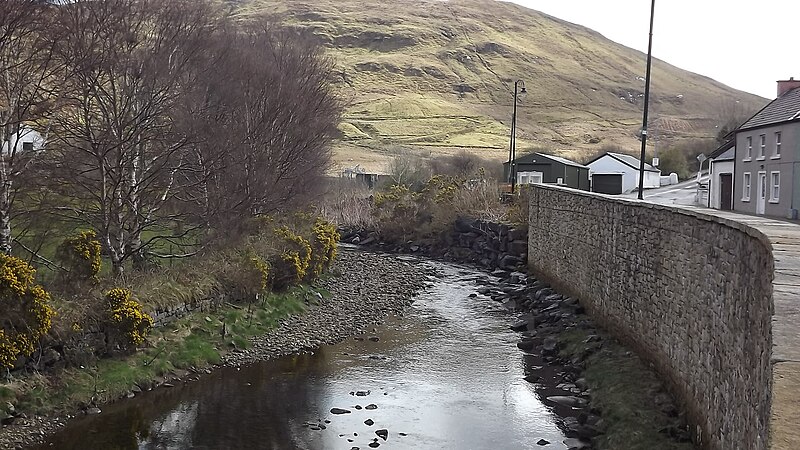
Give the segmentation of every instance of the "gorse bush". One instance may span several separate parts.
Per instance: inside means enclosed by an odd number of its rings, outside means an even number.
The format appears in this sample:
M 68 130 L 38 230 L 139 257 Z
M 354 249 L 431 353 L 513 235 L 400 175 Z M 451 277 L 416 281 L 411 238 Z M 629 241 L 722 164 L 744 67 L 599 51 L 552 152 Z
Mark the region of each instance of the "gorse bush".
M 54 312 L 49 304 L 50 296 L 42 287 L 34 282 L 35 270 L 22 260 L 8 255 L 0 254 L 0 367 L 11 368 L 19 356 L 27 356 L 33 353 L 39 341 L 51 329 Z
M 73 281 L 88 281 L 97 282 L 99 273 L 101 269 L 101 246 L 94 231 L 87 230 L 65 239 L 59 246 L 56 253 L 58 259 L 64 268 L 68 271 L 67 276 Z
M 340 237 L 335 225 L 321 217 L 317 217 L 312 228 L 312 254 L 309 275 L 312 279 L 318 278 L 324 271 L 328 269 L 336 257 L 337 247 Z
M 411 239 L 426 239 L 450 229 L 455 219 L 460 215 L 491 220 L 505 220 L 509 218 L 510 208 L 500 202 L 500 191 L 496 182 L 486 180 L 485 171 L 480 167 L 476 174 L 468 179 L 444 175 L 434 175 L 417 192 L 407 185 L 395 185 L 383 192 L 377 193 L 375 197 L 373 213 L 375 217 L 376 227 L 384 239 L 401 242 Z
M 275 286 L 281 288 L 298 283 L 306 278 L 306 273 L 310 265 L 313 251 L 309 240 L 294 231 L 290 230 L 288 226 L 283 226 L 274 229 L 273 233 L 278 239 L 278 247 L 282 249 L 273 262 L 275 269 Z
M 119 338 L 119 344 L 125 349 L 141 345 L 144 341 L 147 335 L 153 326 L 153 318 L 144 312 L 141 304 L 131 298 L 132 294 L 130 290 L 122 288 L 113 288 L 105 293 L 108 311 L 108 325 L 112 334 Z

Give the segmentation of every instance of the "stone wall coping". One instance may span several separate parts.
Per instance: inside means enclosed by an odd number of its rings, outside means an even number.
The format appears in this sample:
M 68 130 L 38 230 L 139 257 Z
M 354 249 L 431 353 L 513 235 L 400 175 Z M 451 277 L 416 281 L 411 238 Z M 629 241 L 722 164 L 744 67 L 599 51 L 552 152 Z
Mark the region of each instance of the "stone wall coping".
M 568 192 L 572 194 L 589 198 L 600 198 L 611 203 L 631 205 L 649 209 L 668 211 L 683 215 L 721 224 L 740 231 L 759 240 L 771 251 L 773 250 L 772 241 L 769 236 L 759 229 L 746 223 L 729 218 L 720 216 L 704 211 L 695 210 L 690 207 L 666 205 L 649 202 L 644 200 L 625 198 L 621 198 L 615 195 L 590 192 L 567 187 L 542 184 L 533 185 L 537 189 Z

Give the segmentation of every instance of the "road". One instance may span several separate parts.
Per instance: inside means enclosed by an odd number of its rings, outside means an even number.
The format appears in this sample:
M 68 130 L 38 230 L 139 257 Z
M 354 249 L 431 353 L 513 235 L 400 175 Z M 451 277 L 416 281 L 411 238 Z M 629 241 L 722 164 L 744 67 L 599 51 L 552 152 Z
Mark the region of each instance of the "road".
M 674 185 L 653 189 L 649 189 L 644 192 L 644 200 L 659 204 L 672 205 L 696 205 L 697 189 L 697 179 L 694 177 L 689 180 Z M 634 192 L 627 194 L 623 194 L 622 197 L 629 198 L 638 198 L 638 192 Z M 709 177 L 706 173 L 700 179 L 703 184 L 707 185 Z

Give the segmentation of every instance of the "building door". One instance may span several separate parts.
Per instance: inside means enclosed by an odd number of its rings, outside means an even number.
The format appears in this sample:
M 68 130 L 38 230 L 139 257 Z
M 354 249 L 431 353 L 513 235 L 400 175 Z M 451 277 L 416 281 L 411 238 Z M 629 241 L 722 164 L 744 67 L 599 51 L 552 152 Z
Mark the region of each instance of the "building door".
M 592 192 L 608 194 L 621 194 L 623 191 L 623 174 L 592 174 L 591 180 L 592 182 Z
M 766 172 L 758 172 L 757 197 L 757 203 L 756 214 L 761 215 L 765 215 L 766 195 L 767 191 L 766 176 Z
M 720 188 L 720 210 L 732 210 L 733 200 L 733 179 L 732 174 L 728 173 L 720 174 L 719 178 Z

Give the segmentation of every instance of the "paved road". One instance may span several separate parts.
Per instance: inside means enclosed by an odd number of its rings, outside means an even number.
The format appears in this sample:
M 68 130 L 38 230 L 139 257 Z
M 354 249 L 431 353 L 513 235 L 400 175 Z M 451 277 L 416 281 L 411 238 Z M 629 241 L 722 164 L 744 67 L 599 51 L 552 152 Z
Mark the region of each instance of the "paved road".
M 672 186 L 667 186 L 655 189 L 649 189 L 644 192 L 644 199 L 654 203 L 669 205 L 696 205 L 697 191 L 697 179 L 694 177 L 691 179 Z M 631 198 L 638 198 L 638 192 L 631 193 L 622 195 L 622 197 Z M 707 185 L 709 176 L 704 174 L 701 178 L 701 182 Z

